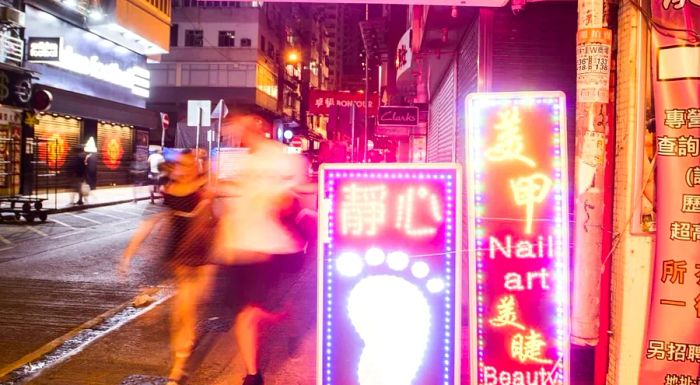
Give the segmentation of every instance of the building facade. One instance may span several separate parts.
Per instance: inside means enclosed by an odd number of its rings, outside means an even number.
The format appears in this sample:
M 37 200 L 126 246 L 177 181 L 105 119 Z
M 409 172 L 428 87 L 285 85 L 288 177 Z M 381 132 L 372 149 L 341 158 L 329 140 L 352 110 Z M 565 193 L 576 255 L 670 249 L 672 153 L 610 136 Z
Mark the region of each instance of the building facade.
M 304 91 L 311 85 L 322 85 L 327 81 L 328 67 L 320 57 L 326 40 L 318 38 L 323 32 L 313 23 L 302 31 L 297 21 L 311 13 L 310 7 L 296 4 L 176 0 L 173 4 L 173 24 L 171 36 L 171 53 L 161 56 L 161 62 L 149 65 L 152 76 L 153 91 L 149 103 L 151 109 L 169 113 L 173 122 L 177 122 L 178 130 L 186 130 L 187 100 L 210 100 L 214 105 L 222 99 L 232 113 L 255 113 L 278 125 L 306 129 Z M 174 133 L 167 133 L 166 142 L 176 146 Z M 270 136 L 275 137 L 277 130 L 272 130 Z
M 36 74 L 35 86 L 50 93 L 53 97 L 50 105 L 31 119 L 23 134 L 38 144 L 39 162 L 23 163 L 23 178 L 29 182 L 38 171 L 32 165 L 46 165 L 44 175 L 53 175 L 54 182 L 47 182 L 60 188 L 71 187 L 67 159 L 76 148 L 84 149 L 98 160 L 90 179 L 94 187 L 131 184 L 130 167 L 136 153 L 147 157 L 149 130 L 159 126 L 159 115 L 146 109 L 146 102 L 150 95 L 150 74 L 146 67 L 147 58 L 166 53 L 169 47 L 170 4 L 162 1 L 122 0 L 101 3 L 84 1 L 62 2 L 49 1 L 27 1 L 25 6 L 26 26 L 24 35 L 28 51 L 26 67 Z

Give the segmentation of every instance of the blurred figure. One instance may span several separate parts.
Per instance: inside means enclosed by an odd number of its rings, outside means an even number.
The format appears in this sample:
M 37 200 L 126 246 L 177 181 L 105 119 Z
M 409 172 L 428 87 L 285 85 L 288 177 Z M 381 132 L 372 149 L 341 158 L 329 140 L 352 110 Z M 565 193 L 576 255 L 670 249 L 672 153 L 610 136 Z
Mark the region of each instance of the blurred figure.
M 140 245 L 144 241 L 159 222 L 165 221 L 168 237 L 164 250 L 163 261 L 175 280 L 177 292 L 174 298 L 171 316 L 171 346 L 173 353 L 173 362 L 168 378 L 168 385 L 184 384 L 188 378 L 186 367 L 196 338 L 197 310 L 208 292 L 214 267 L 208 264 L 209 245 L 215 225 L 211 210 L 211 198 L 204 188 L 206 178 L 199 173 L 195 157 L 192 152 L 186 151 L 179 155 L 170 174 L 170 181 L 165 185 L 163 193 L 165 206 L 171 209 L 164 214 L 151 217 L 140 226 L 124 253 L 119 269 L 122 274 L 128 272 L 130 261 Z
M 97 149 L 94 143 L 89 143 L 84 147 L 85 157 L 85 181 L 91 190 L 96 189 L 97 173 L 98 158 L 97 153 Z
M 153 192 L 159 192 L 162 175 L 161 166 L 166 161 L 162 153 L 162 149 L 158 148 L 154 153 L 150 154 L 148 158 L 149 170 L 149 174 L 148 176 L 153 185 Z
M 85 189 L 83 185 L 85 184 L 86 171 L 85 158 L 81 147 L 73 147 L 69 156 L 68 164 L 69 176 L 71 179 L 71 185 L 74 186 L 75 195 L 77 195 L 77 201 L 71 202 L 82 206 L 85 202 L 83 201 Z
M 140 152 L 135 152 L 135 159 L 131 162 L 130 172 L 132 176 L 134 187 L 133 189 L 134 203 L 137 203 L 138 193 L 142 186 L 148 185 L 149 164 L 145 155 Z
M 234 292 L 229 295 L 234 307 L 234 335 L 247 372 L 243 385 L 263 385 L 263 379 L 258 364 L 259 338 L 261 324 L 280 319 L 286 304 L 271 297 L 271 290 L 283 277 L 299 273 L 303 267 L 303 253 L 305 242 L 295 228 L 297 217 L 301 210 L 294 191 L 306 181 L 307 167 L 302 156 L 286 154 L 284 145 L 266 138 L 264 134 L 266 127 L 263 120 L 255 116 L 243 116 L 230 126 L 236 136 L 241 138 L 242 145 L 249 148 L 249 155 L 241 160 L 238 177 L 222 194 L 234 197 L 224 201 L 223 210 L 215 240 L 216 253 L 214 258 L 219 262 L 230 266 L 222 268 L 234 286 Z

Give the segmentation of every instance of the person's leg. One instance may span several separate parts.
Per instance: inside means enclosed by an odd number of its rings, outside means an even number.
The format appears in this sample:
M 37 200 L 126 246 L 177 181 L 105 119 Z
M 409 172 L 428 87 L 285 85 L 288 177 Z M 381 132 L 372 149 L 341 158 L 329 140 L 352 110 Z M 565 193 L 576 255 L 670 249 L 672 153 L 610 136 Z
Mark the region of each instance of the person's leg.
M 171 347 L 173 354 L 173 363 L 168 378 L 177 381 L 186 376 L 185 369 L 186 364 L 191 352 L 194 341 L 196 326 L 196 272 L 195 268 L 187 267 L 177 267 L 175 271 L 176 288 L 177 292 L 174 298 L 171 313 Z

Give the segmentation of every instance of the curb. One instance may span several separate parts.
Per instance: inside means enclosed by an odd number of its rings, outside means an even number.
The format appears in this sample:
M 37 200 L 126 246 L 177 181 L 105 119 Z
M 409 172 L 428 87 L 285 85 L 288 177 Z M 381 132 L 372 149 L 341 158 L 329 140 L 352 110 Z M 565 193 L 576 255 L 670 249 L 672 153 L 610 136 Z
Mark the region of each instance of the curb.
M 97 203 L 80 205 L 74 205 L 56 209 L 51 209 L 46 211 L 48 215 L 69 212 L 77 211 L 81 211 L 86 209 L 103 207 L 133 202 L 136 201 L 150 200 L 152 198 L 150 197 L 142 197 L 134 199 L 128 199 L 106 202 Z M 161 199 L 161 197 L 160 196 L 153 198 L 156 200 Z
M 64 334 L 47 343 L 4 367 L 0 368 L 0 384 L 4 384 L 3 380 L 12 382 L 12 378 L 7 378 L 15 371 L 34 362 L 57 349 L 62 345 L 78 335 L 85 330 L 94 328 L 122 311 L 131 307 L 135 308 L 133 305 L 135 299 L 144 294 L 148 294 L 153 296 L 160 295 L 163 297 L 149 305 L 144 307 L 144 312 L 149 310 L 170 298 L 170 295 L 165 292 L 163 287 L 157 286 L 143 291 L 126 301 L 81 324 Z M 42 371 L 53 365 L 50 366 L 39 368 Z M 143 313 L 142 311 L 137 317 Z

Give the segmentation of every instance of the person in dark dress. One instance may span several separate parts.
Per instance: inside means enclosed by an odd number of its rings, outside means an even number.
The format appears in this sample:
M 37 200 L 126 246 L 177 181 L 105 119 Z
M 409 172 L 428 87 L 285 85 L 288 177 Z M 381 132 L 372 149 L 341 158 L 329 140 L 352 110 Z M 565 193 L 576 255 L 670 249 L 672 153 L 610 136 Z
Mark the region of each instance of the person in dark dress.
M 177 288 L 171 315 L 171 346 L 173 353 L 173 361 L 168 378 L 168 385 L 184 384 L 187 379 L 186 366 L 195 341 L 197 320 L 197 310 L 207 295 L 215 269 L 209 263 L 207 258 L 211 241 L 208 237 L 212 233 L 214 226 L 213 217 L 211 213 L 211 199 L 205 188 L 206 176 L 199 174 L 195 156 L 190 152 L 183 152 L 178 158 L 173 167 L 168 184 L 163 188 L 164 204 L 169 210 L 165 213 L 153 216 L 144 222 L 139 228 L 124 253 L 119 269 L 122 274 L 127 273 L 130 261 L 140 245 L 159 222 L 165 225 L 167 237 L 163 250 L 162 261 L 174 278 Z
M 79 205 L 83 205 L 83 196 L 82 185 L 85 181 L 86 170 L 84 153 L 80 147 L 73 147 L 68 158 L 68 164 L 70 183 L 73 187 L 78 198 L 75 203 Z
M 97 153 L 93 152 L 87 152 L 85 156 L 85 181 L 89 186 L 91 190 L 96 189 L 97 171 L 97 163 L 98 165 Z

